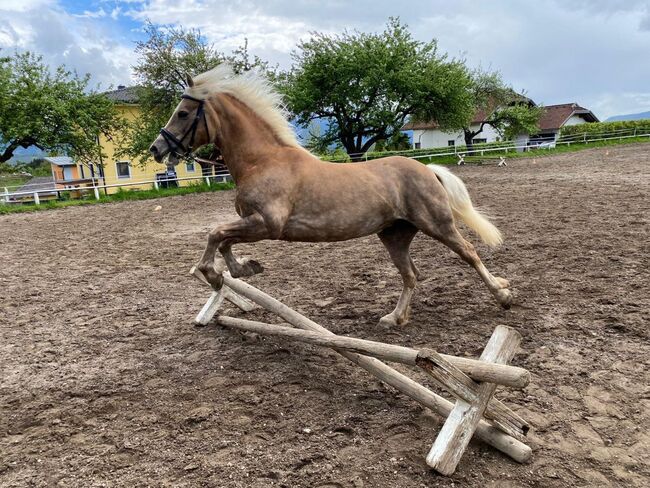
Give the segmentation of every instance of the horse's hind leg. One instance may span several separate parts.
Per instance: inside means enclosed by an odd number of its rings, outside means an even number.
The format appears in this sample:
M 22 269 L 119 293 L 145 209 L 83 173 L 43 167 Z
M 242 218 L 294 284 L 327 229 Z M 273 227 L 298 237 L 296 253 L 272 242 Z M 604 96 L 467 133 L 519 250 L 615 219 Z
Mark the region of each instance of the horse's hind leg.
M 403 290 L 394 311 L 387 315 L 381 318 L 380 323 L 393 326 L 398 325 L 405 325 L 408 321 L 410 309 L 410 303 L 419 273 L 412 260 L 409 253 L 409 249 L 411 242 L 418 231 L 416 227 L 405 221 L 399 221 L 377 234 L 388 251 L 393 262 L 397 268 L 403 280 Z
M 424 227 L 419 227 L 421 231 L 428 235 L 437 239 L 457 253 L 460 257 L 474 268 L 495 298 L 503 308 L 509 309 L 512 301 L 512 294 L 508 289 L 509 283 L 506 279 L 493 276 L 484 265 L 481 260 L 473 245 L 462 237 L 455 226 L 453 219 L 450 216 L 442 222 L 427 222 Z

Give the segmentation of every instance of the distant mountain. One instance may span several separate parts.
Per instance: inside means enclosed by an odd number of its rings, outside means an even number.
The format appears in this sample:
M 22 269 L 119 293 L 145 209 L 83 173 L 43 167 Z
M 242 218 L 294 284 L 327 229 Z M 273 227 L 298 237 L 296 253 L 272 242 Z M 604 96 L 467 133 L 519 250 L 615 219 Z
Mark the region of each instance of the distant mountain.
M 620 115 L 613 116 L 606 119 L 606 122 L 619 121 L 626 121 L 635 120 L 650 119 L 650 111 L 643 112 L 634 114 Z
M 48 154 L 35 146 L 31 146 L 27 148 L 18 147 L 15 151 L 13 157 L 7 162 L 10 164 L 15 164 L 21 162 L 29 162 L 36 158 L 44 157 Z

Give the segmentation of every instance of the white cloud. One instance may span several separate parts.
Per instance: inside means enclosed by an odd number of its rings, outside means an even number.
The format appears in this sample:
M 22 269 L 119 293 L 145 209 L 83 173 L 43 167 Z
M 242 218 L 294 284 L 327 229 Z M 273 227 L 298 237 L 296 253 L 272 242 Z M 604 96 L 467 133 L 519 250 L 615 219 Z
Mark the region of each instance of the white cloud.
M 114 32 L 102 30 L 99 24 L 126 16 L 140 23 L 148 19 L 159 25 L 181 25 L 200 29 L 219 50 L 228 52 L 239 46 L 248 38 L 250 51 L 286 68 L 291 62 L 289 54 L 299 40 L 308 38 L 312 31 L 334 33 L 349 29 L 380 32 L 389 16 L 401 16 L 417 38 L 423 40 L 438 39 L 441 50 L 467 59 L 469 63 L 502 71 L 504 78 L 539 102 L 549 104 L 575 101 L 593 109 L 601 119 L 618 112 L 650 110 L 650 65 L 643 56 L 650 51 L 650 0 L 556 0 L 544 2 L 533 0 L 504 0 L 485 2 L 466 0 L 413 0 L 407 4 L 385 0 L 361 1 L 335 0 L 323 1 L 305 0 L 100 0 L 100 7 L 80 18 L 68 14 L 53 0 L 0 0 L 0 45 L 44 52 L 53 63 L 65 62 L 81 71 L 91 71 L 96 80 L 126 83 L 135 60 L 132 39 L 117 39 Z
M 29 50 L 42 55 L 45 62 L 53 68 L 62 64 L 80 74 L 91 73 L 91 84 L 101 83 L 103 88 L 120 83 L 131 83 L 131 66 L 135 61 L 135 54 L 129 41 L 115 38 L 96 23 L 97 19 L 105 17 L 106 13 L 103 9 L 78 15 L 69 14 L 54 1 L 43 1 L 27 0 L 18 5 L 0 3 L 0 47 L 5 52 Z
M 139 20 L 149 19 L 159 25 L 174 24 L 198 28 L 223 51 L 237 47 L 247 37 L 252 51 L 284 66 L 290 63 L 289 53 L 298 41 L 309 36 L 310 31 L 339 32 L 346 28 L 377 31 L 382 29 L 389 15 L 399 16 L 409 24 L 416 37 L 423 40 L 438 39 L 441 50 L 466 58 L 470 64 L 497 69 L 518 89 L 525 89 L 532 98 L 546 104 L 577 102 L 594 109 L 602 118 L 630 108 L 634 103 L 645 104 L 650 90 L 644 80 L 650 79 L 650 63 L 642 62 L 640 56 L 650 51 L 650 2 L 646 0 L 586 0 L 549 2 L 505 0 L 488 2 L 429 0 L 412 0 L 407 6 L 384 0 L 350 2 L 337 0 L 327 2 L 274 0 L 264 2 L 247 0 L 228 2 L 216 0 L 148 0 L 130 9 L 129 16 Z M 649 109 L 648 104 L 637 109 Z
M 106 17 L 107 13 L 103 8 L 98 9 L 100 10 L 94 11 L 89 11 L 87 10 L 82 13 L 84 14 L 74 14 L 74 16 L 84 18 L 101 18 Z
M 0 11 L 9 12 L 25 12 L 33 10 L 40 8 L 51 6 L 56 4 L 56 0 L 3 0 L 0 6 Z

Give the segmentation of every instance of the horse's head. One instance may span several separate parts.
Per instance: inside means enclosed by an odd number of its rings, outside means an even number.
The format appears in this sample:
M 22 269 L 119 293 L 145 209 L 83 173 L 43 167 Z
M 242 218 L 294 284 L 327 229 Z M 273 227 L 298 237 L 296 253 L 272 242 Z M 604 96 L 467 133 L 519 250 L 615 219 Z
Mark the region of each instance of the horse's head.
M 152 155 L 157 162 L 162 162 L 163 158 L 169 154 L 169 164 L 176 165 L 180 157 L 187 156 L 195 149 L 210 142 L 210 132 L 205 112 L 205 100 L 191 96 L 183 93 L 181 100 L 165 127 L 161 129 L 160 134 L 149 148 Z M 188 87 L 192 87 L 194 83 L 189 74 L 186 80 Z

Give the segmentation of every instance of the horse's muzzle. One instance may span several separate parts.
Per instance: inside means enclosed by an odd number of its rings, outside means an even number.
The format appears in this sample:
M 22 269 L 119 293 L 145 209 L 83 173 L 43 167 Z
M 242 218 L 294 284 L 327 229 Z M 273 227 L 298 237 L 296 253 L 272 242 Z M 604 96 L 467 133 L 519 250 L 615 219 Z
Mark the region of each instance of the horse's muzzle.
M 167 154 L 168 150 L 159 148 L 159 141 L 157 140 L 150 146 L 149 150 L 151 154 L 155 161 L 160 163 L 163 159 L 166 154 Z

